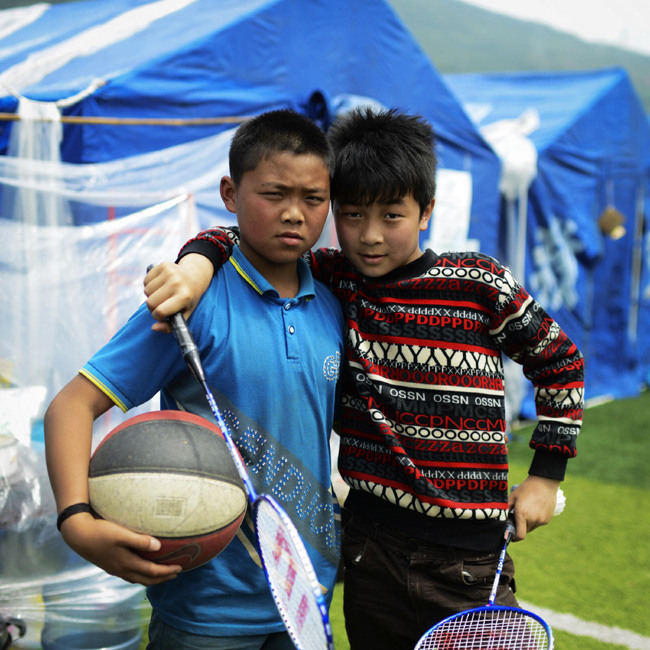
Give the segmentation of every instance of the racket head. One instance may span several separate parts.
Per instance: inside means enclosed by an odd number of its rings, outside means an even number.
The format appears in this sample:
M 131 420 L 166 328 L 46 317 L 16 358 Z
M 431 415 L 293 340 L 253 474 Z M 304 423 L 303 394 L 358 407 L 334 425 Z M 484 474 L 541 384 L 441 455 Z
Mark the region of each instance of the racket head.
M 260 495 L 253 505 L 253 518 L 263 566 L 271 591 L 286 628 L 298 650 L 334 650 L 332 631 L 326 602 L 316 575 L 306 550 L 298 532 L 286 513 L 272 496 Z
M 520 608 L 489 605 L 458 613 L 443 619 L 426 632 L 417 643 L 415 650 L 482 650 L 486 648 L 497 650 L 553 650 L 553 638 L 552 631 L 548 624 L 536 614 Z

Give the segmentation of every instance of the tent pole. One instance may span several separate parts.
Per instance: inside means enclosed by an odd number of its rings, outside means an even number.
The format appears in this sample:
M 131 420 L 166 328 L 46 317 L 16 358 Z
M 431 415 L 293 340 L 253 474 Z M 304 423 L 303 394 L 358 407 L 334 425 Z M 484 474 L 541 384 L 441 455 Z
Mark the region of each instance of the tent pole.
M 634 229 L 633 252 L 631 264 L 632 276 L 630 291 L 630 311 L 628 323 L 628 339 L 630 343 L 636 347 L 638 327 L 639 305 L 641 298 L 640 294 L 641 288 L 641 277 L 643 260 L 641 246 L 642 248 L 643 242 L 644 187 L 641 183 L 637 190 L 637 195 L 635 203 L 635 224 Z
M 525 271 L 526 253 L 527 231 L 527 189 L 521 188 L 519 195 L 519 218 L 517 232 L 516 259 L 515 270 L 515 277 L 520 284 L 525 285 Z

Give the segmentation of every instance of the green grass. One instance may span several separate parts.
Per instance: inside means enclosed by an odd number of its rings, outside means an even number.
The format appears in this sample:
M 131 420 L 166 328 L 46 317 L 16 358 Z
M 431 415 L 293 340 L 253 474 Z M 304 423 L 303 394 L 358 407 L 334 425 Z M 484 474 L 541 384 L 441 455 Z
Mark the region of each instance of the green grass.
M 554 631 L 554 639 L 555 643 L 554 650 L 629 650 L 627 646 L 599 641 L 593 638 L 573 635 L 562 631 Z
M 510 551 L 516 563 L 518 594 L 522 600 L 559 612 L 570 613 L 584 620 L 621 628 L 650 637 L 650 618 L 647 613 L 650 588 L 650 556 L 648 540 L 650 536 L 650 449 L 647 420 L 650 409 L 650 393 L 646 392 L 637 398 L 612 402 L 586 409 L 578 446 L 578 456 L 570 461 L 563 486 L 567 499 L 566 511 L 547 526 L 531 533 L 524 542 L 512 545 Z M 527 444 L 533 429 L 529 426 L 519 430 L 510 445 L 511 483 L 517 483 L 525 478 L 531 454 Z M 556 650 L 596 650 L 622 647 L 556 631 Z
M 578 440 L 578 456 L 570 461 L 567 476 L 591 478 L 599 482 L 630 486 L 650 491 L 650 452 L 648 418 L 650 411 L 650 390 L 635 398 L 605 403 L 585 410 L 582 430 Z M 529 464 L 531 452 L 527 444 L 532 432 L 532 424 L 515 431 L 514 438 L 509 447 L 510 461 Z
M 566 511 L 547 526 L 531 533 L 524 542 L 513 544 L 510 549 L 517 568 L 518 596 L 523 600 L 560 612 L 573 614 L 584 620 L 619 627 L 650 637 L 647 595 L 650 590 L 650 555 L 648 551 L 649 524 L 646 513 L 650 507 L 650 492 L 613 484 L 603 484 L 590 479 L 569 477 L 564 486 L 567 502 Z
M 350 648 L 345 631 L 343 611 L 343 584 L 339 582 L 336 586 L 330 610 L 330 620 L 332 627 L 335 646 L 337 650 L 348 650 Z
M 563 488 L 567 497 L 566 511 L 547 526 L 530 533 L 525 541 L 511 545 L 510 552 L 515 561 L 518 595 L 523 601 L 558 612 L 571 614 L 583 620 L 620 628 L 650 637 L 650 617 L 648 613 L 648 595 L 650 591 L 650 473 L 650 443 L 646 421 L 650 412 L 650 393 L 643 393 L 640 397 L 592 407 L 585 412 L 583 429 L 578 443 L 578 456 L 570 461 Z M 530 426 L 519 429 L 510 445 L 511 483 L 518 483 L 525 478 L 532 453 L 527 444 L 532 430 Z M 625 650 L 626 646 L 555 630 L 555 650 Z M 330 615 L 337 650 L 349 650 L 342 611 L 342 583 L 335 590 Z

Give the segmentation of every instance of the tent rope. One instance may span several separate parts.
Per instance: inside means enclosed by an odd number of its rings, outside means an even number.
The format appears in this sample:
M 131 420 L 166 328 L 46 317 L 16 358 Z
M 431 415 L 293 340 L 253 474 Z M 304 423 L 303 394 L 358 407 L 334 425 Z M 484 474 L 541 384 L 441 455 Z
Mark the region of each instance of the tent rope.
M 223 124 L 232 124 L 244 122 L 253 116 L 234 116 L 199 118 L 125 118 L 90 116 L 60 116 L 60 122 L 66 124 L 122 125 L 153 126 L 205 126 Z M 13 113 L 0 113 L 0 121 L 20 121 L 21 117 Z M 43 118 L 38 121 L 54 121 L 51 119 Z

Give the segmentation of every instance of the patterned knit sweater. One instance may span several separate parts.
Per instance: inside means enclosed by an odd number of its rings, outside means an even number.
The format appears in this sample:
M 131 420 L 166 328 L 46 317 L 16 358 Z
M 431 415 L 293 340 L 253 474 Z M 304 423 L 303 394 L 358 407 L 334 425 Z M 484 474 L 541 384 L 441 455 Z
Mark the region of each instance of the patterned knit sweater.
M 508 481 L 503 353 L 520 364 L 534 387 L 538 421 L 529 445 L 535 450 L 529 473 L 562 480 L 568 459 L 576 455 L 576 439 L 581 425 L 584 385 L 583 356 L 558 325 L 514 279 L 508 269 L 490 256 L 472 252 L 436 254 L 428 249 L 420 258 L 380 278 L 368 278 L 358 273 L 336 249 L 321 249 L 308 255 L 315 277 L 328 284 L 343 306 L 347 327 L 346 345 L 348 369 L 343 378 L 339 462 L 340 474 L 351 489 L 345 505 L 411 535 L 465 548 L 492 549 L 497 545 L 507 511 Z M 237 239 L 236 229 L 208 230 L 184 247 L 181 253 L 198 252 L 208 256 L 218 268 Z

